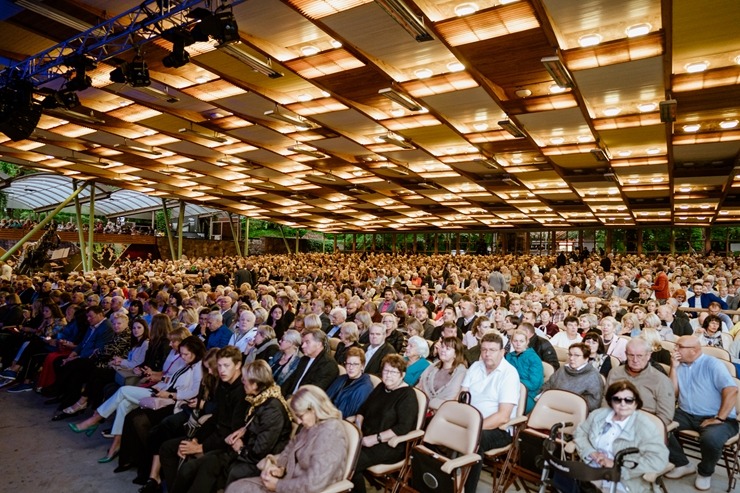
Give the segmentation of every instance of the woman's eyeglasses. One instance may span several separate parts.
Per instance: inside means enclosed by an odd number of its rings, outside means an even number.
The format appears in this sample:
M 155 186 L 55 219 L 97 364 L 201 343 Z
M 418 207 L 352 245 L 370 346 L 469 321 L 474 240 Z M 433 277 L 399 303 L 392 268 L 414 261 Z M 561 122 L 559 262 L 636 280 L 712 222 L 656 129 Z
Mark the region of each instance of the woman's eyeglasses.
M 636 399 L 633 397 L 624 397 L 612 396 L 611 401 L 611 402 L 615 404 L 620 403 L 631 404 L 635 403 Z

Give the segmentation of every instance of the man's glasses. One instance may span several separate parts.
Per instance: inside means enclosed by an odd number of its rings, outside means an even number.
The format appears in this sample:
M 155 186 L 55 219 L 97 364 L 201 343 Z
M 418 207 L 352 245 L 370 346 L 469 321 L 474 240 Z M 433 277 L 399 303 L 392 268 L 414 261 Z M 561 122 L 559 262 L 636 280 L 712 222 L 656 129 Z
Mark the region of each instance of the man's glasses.
M 620 403 L 631 404 L 635 403 L 636 399 L 633 397 L 624 397 L 612 396 L 611 401 L 611 402 L 615 404 Z

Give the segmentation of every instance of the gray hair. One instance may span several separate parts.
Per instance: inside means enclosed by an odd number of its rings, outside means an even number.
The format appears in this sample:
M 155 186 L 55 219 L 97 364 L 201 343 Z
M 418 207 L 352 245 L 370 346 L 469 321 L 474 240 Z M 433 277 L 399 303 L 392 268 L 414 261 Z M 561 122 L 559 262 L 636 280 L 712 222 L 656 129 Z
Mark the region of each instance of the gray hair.
M 417 336 L 413 336 L 408 339 L 408 345 L 413 345 L 416 349 L 421 358 L 424 359 L 428 357 L 429 353 L 429 346 L 427 342 L 423 337 Z

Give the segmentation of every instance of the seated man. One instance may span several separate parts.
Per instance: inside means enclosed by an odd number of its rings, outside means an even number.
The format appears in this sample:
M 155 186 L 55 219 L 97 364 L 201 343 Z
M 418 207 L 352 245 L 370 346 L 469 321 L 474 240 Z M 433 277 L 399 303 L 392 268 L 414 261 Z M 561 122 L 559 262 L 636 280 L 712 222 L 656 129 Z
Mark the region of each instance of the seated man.
M 319 329 L 304 331 L 301 349 L 304 355 L 300 360 L 295 370 L 281 386 L 283 396 L 287 399 L 302 385 L 311 384 L 326 390 L 339 374 L 338 366 L 335 360 L 331 357 L 326 349 L 326 334 Z
M 675 407 L 675 394 L 671 380 L 652 365 L 650 359 L 652 349 L 648 341 L 639 336 L 631 339 L 627 344 L 626 352 L 627 360 L 625 365 L 614 367 L 609 373 L 607 380 L 607 387 L 618 380 L 626 380 L 634 384 L 638 390 L 643 402 L 642 409 L 656 415 L 667 425 L 671 423 L 674 417 Z
M 678 405 L 673 419 L 679 423 L 678 430 L 693 430 L 700 433 L 701 460 L 696 470 L 698 474 L 695 481 L 695 488 L 704 491 L 711 489 L 711 480 L 715 467 L 721 456 L 724 443 L 738 432 L 735 406 L 738 390 L 736 383 L 722 362 L 711 356 L 703 354 L 698 338 L 694 336 L 684 336 L 678 339 L 672 362 L 670 374 L 674 389 L 678 396 Z M 694 472 L 694 466 L 690 464 L 679 442 L 674 439 L 669 440 L 670 461 L 677 467 L 667 474 L 667 478 L 679 478 Z
M 503 339 L 497 333 L 486 333 L 481 340 L 481 360 L 472 364 L 468 370 L 463 381 L 461 391 L 470 391 L 471 405 L 480 411 L 484 419 L 478 454 L 482 456 L 485 451 L 505 446 L 511 442 L 512 438 L 508 432 L 498 428 L 515 416 L 520 396 L 520 380 L 517 370 L 505 360 Z M 465 493 L 475 493 L 483 464 L 479 462 L 473 466 L 465 485 Z

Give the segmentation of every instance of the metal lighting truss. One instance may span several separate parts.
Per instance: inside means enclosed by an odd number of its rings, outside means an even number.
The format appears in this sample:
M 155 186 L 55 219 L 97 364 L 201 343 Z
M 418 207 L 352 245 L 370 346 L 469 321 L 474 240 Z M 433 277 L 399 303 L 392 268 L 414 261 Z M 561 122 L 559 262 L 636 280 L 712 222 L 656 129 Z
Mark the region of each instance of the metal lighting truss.
M 48 49 L 11 66 L 0 73 L 0 78 L 17 77 L 26 80 L 32 80 L 36 86 L 66 74 L 69 57 L 76 55 L 85 55 L 97 61 L 103 61 L 125 52 L 147 41 L 160 37 L 164 31 L 174 27 L 187 26 L 196 23 L 197 19 L 186 17 L 191 9 L 202 4 L 207 7 L 212 3 L 208 0 L 171 0 L 166 3 L 167 9 L 157 7 L 163 0 L 145 0 L 142 4 L 104 22 Z M 229 7 L 242 3 L 246 0 L 231 0 Z

